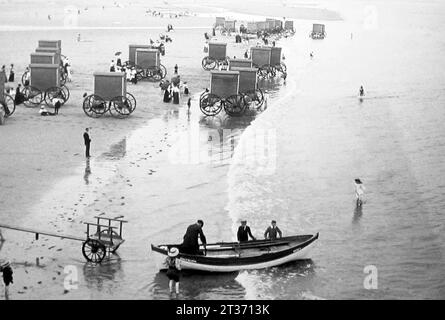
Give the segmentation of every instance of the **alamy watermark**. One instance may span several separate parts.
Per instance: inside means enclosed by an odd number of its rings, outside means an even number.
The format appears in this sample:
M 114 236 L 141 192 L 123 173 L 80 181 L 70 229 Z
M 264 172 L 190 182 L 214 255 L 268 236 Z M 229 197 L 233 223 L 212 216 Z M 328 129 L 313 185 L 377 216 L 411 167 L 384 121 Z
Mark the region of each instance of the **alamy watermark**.
M 363 271 L 366 275 L 364 279 L 363 284 L 364 288 L 368 290 L 374 290 L 378 289 L 378 271 L 376 266 L 372 265 L 366 265 Z

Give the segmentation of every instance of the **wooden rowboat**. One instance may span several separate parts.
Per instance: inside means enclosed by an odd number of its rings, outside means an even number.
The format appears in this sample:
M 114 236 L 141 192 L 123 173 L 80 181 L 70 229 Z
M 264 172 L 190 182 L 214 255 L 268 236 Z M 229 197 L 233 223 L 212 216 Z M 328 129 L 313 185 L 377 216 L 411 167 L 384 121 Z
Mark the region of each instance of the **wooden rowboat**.
M 182 269 L 187 269 L 210 272 L 231 272 L 249 269 L 259 269 L 277 266 L 293 261 L 309 259 L 309 252 L 314 241 L 318 239 L 319 235 L 318 233 L 314 235 L 302 235 L 285 237 L 274 240 L 257 240 L 240 243 L 238 242 L 226 242 L 207 244 L 206 249 L 201 250 L 202 255 L 193 255 L 180 253 L 178 257 L 181 263 Z M 172 247 L 180 248 L 180 244 L 167 244 L 165 245 L 151 245 L 152 251 L 167 257 L 168 250 Z

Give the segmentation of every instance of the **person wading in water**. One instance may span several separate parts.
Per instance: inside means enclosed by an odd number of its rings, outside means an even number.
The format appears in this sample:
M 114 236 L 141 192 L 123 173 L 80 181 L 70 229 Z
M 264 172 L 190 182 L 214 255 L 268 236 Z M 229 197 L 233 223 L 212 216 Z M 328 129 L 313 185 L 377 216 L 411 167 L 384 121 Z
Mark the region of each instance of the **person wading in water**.
M 170 295 L 173 295 L 173 288 L 175 287 L 176 298 L 179 294 L 180 274 L 181 267 L 180 262 L 178 258 L 179 252 L 178 248 L 173 247 L 169 249 L 168 256 L 166 259 L 167 270 L 166 274 L 169 280 L 169 285 Z

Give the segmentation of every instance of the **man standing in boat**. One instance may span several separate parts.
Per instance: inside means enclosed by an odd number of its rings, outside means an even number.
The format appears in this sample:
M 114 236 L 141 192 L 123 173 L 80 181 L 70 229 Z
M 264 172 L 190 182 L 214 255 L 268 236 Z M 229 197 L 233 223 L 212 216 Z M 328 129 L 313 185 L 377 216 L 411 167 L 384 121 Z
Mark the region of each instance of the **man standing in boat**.
M 181 246 L 181 252 L 188 254 L 195 255 L 202 254 L 199 249 L 198 237 L 199 237 L 205 249 L 206 243 L 206 238 L 202 230 L 204 223 L 202 220 L 198 220 L 197 223 L 190 225 L 187 229 L 185 234 L 183 238 L 183 242 Z
M 247 222 L 246 220 L 242 220 L 237 233 L 237 237 L 239 242 L 244 242 L 249 240 L 248 237 L 250 236 L 252 240 L 256 240 L 254 236 L 252 235 L 251 230 L 249 226 L 247 226 Z
M 266 230 L 264 234 L 265 239 L 276 240 L 277 238 L 277 233 L 281 239 L 282 236 L 282 233 L 280 229 L 277 227 L 275 219 L 271 221 L 271 226 L 269 226 Z

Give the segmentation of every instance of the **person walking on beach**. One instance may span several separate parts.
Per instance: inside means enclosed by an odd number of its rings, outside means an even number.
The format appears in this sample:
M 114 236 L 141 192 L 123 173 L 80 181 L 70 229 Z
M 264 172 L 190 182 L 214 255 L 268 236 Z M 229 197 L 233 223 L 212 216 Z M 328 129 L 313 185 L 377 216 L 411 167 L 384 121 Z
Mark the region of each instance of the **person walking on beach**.
M 242 220 L 241 222 L 241 226 L 239 226 L 237 234 L 237 238 L 239 242 L 245 242 L 249 240 L 249 235 L 252 240 L 256 240 L 256 238 L 252 235 L 251 230 L 249 226 L 247 226 L 247 222 L 246 220 Z
M 363 204 L 365 187 L 364 186 L 362 182 L 359 178 L 358 178 L 354 180 L 355 191 L 356 197 L 356 204 L 357 206 L 361 206 Z
M 60 107 L 61 107 L 61 103 L 60 98 L 55 98 L 53 101 L 55 110 L 55 114 L 58 115 Z
M 90 158 L 90 149 L 91 139 L 89 135 L 89 128 L 86 128 L 84 134 L 83 133 L 84 140 L 86 151 L 86 157 L 89 158 Z
M 173 295 L 173 288 L 175 287 L 176 298 L 179 294 L 180 274 L 181 266 L 180 261 L 178 258 L 179 252 L 178 248 L 172 247 L 168 252 L 168 257 L 166 258 L 167 272 L 166 274 L 169 280 L 169 285 L 170 295 Z
M 181 246 L 181 252 L 193 255 L 198 255 L 200 254 L 198 238 L 200 238 L 205 250 L 206 242 L 206 238 L 202 230 L 204 223 L 202 220 L 198 220 L 197 223 L 190 225 L 187 229 L 185 234 L 183 238 L 183 242 Z
M 0 271 L 2 272 L 3 276 L 3 280 L 5 287 L 5 300 L 9 300 L 9 286 L 12 282 L 13 284 L 13 271 L 10 265 L 10 263 L 8 260 L 0 265 Z
M 264 234 L 265 239 L 276 240 L 277 238 L 277 233 L 281 239 L 282 236 L 282 233 L 280 229 L 277 227 L 275 219 L 271 221 L 271 226 L 269 226 L 266 230 Z
M 173 104 L 179 104 L 180 96 L 180 91 L 179 86 L 173 86 L 172 92 L 173 98 Z
M 188 107 L 188 111 L 186 112 L 190 113 L 191 103 L 191 98 L 188 98 L 187 105 Z
M 12 63 L 10 66 L 10 71 L 8 81 L 10 82 L 14 82 L 15 77 L 14 66 Z

